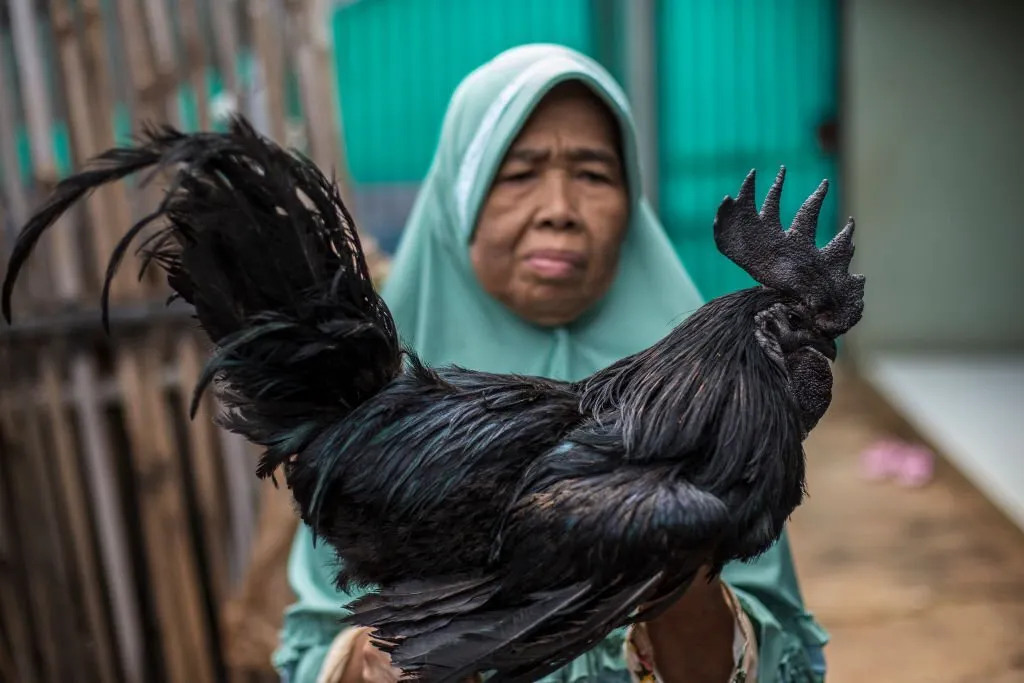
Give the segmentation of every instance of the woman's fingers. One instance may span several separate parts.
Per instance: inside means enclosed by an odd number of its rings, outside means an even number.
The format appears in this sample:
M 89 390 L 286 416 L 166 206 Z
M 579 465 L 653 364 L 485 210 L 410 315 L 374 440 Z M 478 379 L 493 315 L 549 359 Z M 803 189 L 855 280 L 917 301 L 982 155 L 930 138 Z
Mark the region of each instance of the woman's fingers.
M 401 677 L 401 671 L 391 665 L 390 657 L 384 652 L 376 648 L 366 632 L 365 637 L 365 643 L 362 649 L 363 661 L 363 672 L 362 683 L 397 683 Z
M 361 679 L 362 661 L 362 644 L 365 639 L 365 629 L 357 628 L 347 628 L 339 632 L 332 642 L 321 666 L 317 679 L 317 683 L 359 683 Z
M 321 668 L 317 683 L 399 683 L 403 672 L 391 665 L 390 656 L 375 646 L 369 628 L 348 628 L 338 634 L 332 644 Z M 480 683 L 480 676 L 467 678 L 466 683 Z
M 388 655 L 376 648 L 370 638 L 370 628 L 347 628 L 336 636 L 326 656 L 316 683 L 397 683 L 401 675 L 400 671 L 392 667 Z

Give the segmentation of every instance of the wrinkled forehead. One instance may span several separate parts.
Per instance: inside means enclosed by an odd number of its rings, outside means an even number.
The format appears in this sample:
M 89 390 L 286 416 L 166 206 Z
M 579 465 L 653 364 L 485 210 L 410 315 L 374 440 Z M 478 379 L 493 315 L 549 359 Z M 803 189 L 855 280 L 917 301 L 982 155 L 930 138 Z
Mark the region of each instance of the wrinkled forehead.
M 455 209 L 461 234 L 468 237 L 485 194 L 505 153 L 535 109 L 548 93 L 560 84 L 575 81 L 587 87 L 607 106 L 619 124 L 623 159 L 629 184 L 638 188 L 638 170 L 631 114 L 624 92 L 605 69 L 585 56 L 557 46 L 528 46 L 507 51 L 476 70 L 465 79 L 454 95 L 445 121 L 442 144 Z

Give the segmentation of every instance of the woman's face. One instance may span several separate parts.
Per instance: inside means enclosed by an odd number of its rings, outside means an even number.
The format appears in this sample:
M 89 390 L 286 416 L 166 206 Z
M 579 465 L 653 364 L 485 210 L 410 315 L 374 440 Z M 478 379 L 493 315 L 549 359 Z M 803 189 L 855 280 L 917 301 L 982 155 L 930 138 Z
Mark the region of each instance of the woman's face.
M 570 83 L 555 88 L 539 105 L 507 152 L 479 215 L 470 251 L 474 272 L 485 290 L 523 318 L 538 325 L 555 326 L 572 322 L 605 294 L 615 277 L 620 247 L 629 220 L 629 200 L 621 157 L 617 125 L 605 105 L 581 83 Z

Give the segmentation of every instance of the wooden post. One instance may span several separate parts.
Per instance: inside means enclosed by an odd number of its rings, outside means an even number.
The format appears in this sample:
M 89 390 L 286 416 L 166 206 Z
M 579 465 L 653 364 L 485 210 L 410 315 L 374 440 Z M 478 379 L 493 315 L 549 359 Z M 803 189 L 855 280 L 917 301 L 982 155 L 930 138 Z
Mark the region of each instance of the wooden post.
M 71 116 L 72 132 L 76 147 L 76 156 L 79 163 L 115 144 L 113 126 L 116 98 L 111 81 L 117 74 L 112 53 L 108 48 L 109 35 L 105 35 L 100 0 L 78 0 L 81 14 L 82 37 L 76 57 L 83 66 L 79 88 L 69 84 L 69 106 L 77 108 L 82 97 L 88 97 L 88 121 L 83 117 L 75 126 L 76 118 Z M 97 213 L 90 216 L 92 232 L 98 259 L 105 263 L 113 247 L 130 224 L 132 215 L 131 203 L 127 189 L 123 182 L 97 189 L 94 200 Z M 138 297 L 136 282 L 122 272 L 113 281 L 111 287 L 111 301 L 118 302 Z M 67 0 L 59 0 L 58 4 L 67 11 Z
M 267 108 L 267 130 L 262 132 L 279 144 L 285 144 L 286 133 L 284 76 L 285 72 L 285 61 L 281 27 L 277 19 L 279 7 L 276 0 L 249 0 L 248 7 L 258 62 L 263 82 L 264 98 Z
M 45 188 L 50 188 L 57 177 L 49 138 L 53 129 L 52 106 L 49 99 L 31 0 L 14 0 L 12 6 L 15 28 L 18 67 L 27 92 L 26 104 L 30 105 L 27 120 L 33 139 L 33 161 L 39 178 Z M 98 414 L 84 418 L 83 431 L 87 438 L 86 452 L 89 458 L 88 476 L 97 506 L 97 518 L 102 530 L 100 536 L 104 549 L 104 559 L 108 575 L 116 577 L 130 584 L 133 573 L 125 552 L 122 515 L 113 484 L 117 481 L 108 458 L 111 451 L 100 434 L 100 421 L 90 422 L 89 417 L 96 419 Z M 83 283 L 70 241 L 72 233 L 65 224 L 57 224 L 52 231 L 52 254 L 56 260 L 54 274 L 58 298 L 69 303 L 81 298 Z M 96 384 L 96 370 L 93 359 L 83 354 L 75 354 L 71 359 L 71 377 L 75 394 L 87 405 L 92 402 Z M 118 585 L 116 581 L 110 584 L 117 608 L 115 620 L 123 642 L 139 636 L 137 616 L 117 593 Z M 138 671 L 138 662 L 129 646 L 122 649 L 127 671 Z M 69 215 L 59 222 L 64 223 L 71 220 Z
M 238 29 L 235 18 L 237 6 L 237 0 L 213 0 L 210 4 L 211 12 L 217 38 L 215 45 L 217 60 L 226 90 L 240 100 L 241 94 L 236 67 L 240 43 Z
M 153 61 L 146 43 L 146 32 L 140 9 L 134 0 L 117 0 L 117 12 L 122 26 L 128 29 L 121 32 L 123 38 L 129 72 L 135 91 L 145 93 L 155 86 L 156 78 Z
M 181 25 L 182 37 L 181 71 L 185 79 L 190 82 L 194 93 L 197 112 L 197 125 L 200 130 L 210 129 L 209 108 L 209 100 L 207 91 L 204 48 L 200 25 L 202 20 L 198 0 L 178 0 L 178 9 Z
M 5 211 L 0 218 L 10 222 L 11 233 L 7 233 L 8 225 L 0 221 L 0 254 L 10 249 L 15 237 L 15 232 L 27 217 L 29 201 L 27 190 L 21 181 L 21 173 L 14 144 L 2 144 L 0 148 L 0 163 L 3 167 Z M 7 69 L 5 43 L 0 40 L 0 92 L 6 93 L 4 97 L 0 97 L 0 140 L 11 141 L 16 139 L 17 116 L 15 109 L 15 86 L 13 82 L 7 82 Z M 26 265 L 25 283 L 21 286 L 27 296 L 26 305 L 15 307 L 18 314 L 24 309 L 33 310 L 37 302 L 42 301 L 46 274 L 43 259 Z M 0 39 L 5 37 L 0 32 Z
M 145 527 L 148 564 L 158 585 L 154 586 L 164 656 L 171 683 L 212 683 L 215 677 L 209 624 L 206 620 L 198 559 L 191 544 L 190 518 L 184 494 L 185 485 L 177 454 L 165 392 L 148 389 L 160 385 L 164 371 L 163 353 L 171 339 L 168 331 L 158 328 L 147 334 L 142 346 L 121 346 L 115 363 L 128 410 L 130 439 L 137 482 L 146 494 L 142 500 L 142 514 Z M 182 73 L 164 0 L 144 0 L 148 23 L 146 28 L 135 22 L 140 17 L 129 10 L 129 0 L 121 0 L 123 34 L 148 31 L 156 51 L 155 81 L 146 82 L 144 72 L 135 75 L 133 82 L 143 87 L 135 93 L 135 120 L 164 121 L 179 125 L 176 91 Z
M 330 26 L 330 3 L 320 0 L 284 0 L 289 16 L 289 45 L 294 49 L 311 158 L 326 173 L 334 173 L 341 193 L 353 214 L 357 216 L 352 179 L 345 154 L 343 121 L 338 88 L 324 85 L 337 83 L 332 54 L 332 42 Z M 376 281 L 381 282 L 386 275 L 388 260 L 380 250 L 375 239 L 363 231 L 359 233 L 367 261 Z
M 191 679 L 191 661 L 202 656 L 201 652 L 189 653 L 178 618 L 186 596 L 178 596 L 177 563 L 172 554 L 178 552 L 176 521 L 166 502 L 158 496 L 173 483 L 167 459 L 168 450 L 161 433 L 159 443 L 154 443 L 154 428 L 162 428 L 162 419 L 153 412 L 144 363 L 146 353 L 132 348 L 123 347 L 118 349 L 117 372 L 121 388 L 136 483 L 140 490 L 139 503 L 150 578 L 149 588 L 154 595 L 164 664 L 169 683 L 188 683 Z
M 121 667 L 129 681 L 143 681 L 140 618 L 134 596 L 134 571 L 130 562 L 121 498 L 116 487 L 116 468 L 111 458 L 113 452 L 96 397 L 98 374 L 94 359 L 87 353 L 73 351 L 70 357 L 70 376 L 86 466 L 82 481 L 87 482 L 95 512 L 102 562 L 107 578 Z M 91 91 L 91 100 L 85 89 L 87 75 L 81 71 L 83 56 L 73 32 L 72 18 L 63 2 L 54 2 L 51 7 L 60 47 L 72 137 L 76 156 L 80 163 L 100 150 L 100 141 L 112 143 L 112 134 L 103 134 L 111 128 L 111 108 L 102 106 L 107 90 Z M 93 202 L 87 203 L 91 237 L 102 269 L 114 243 L 117 218 L 127 216 L 127 204 L 121 189 L 103 188 Z M 84 22 L 94 41 L 99 12 L 94 1 L 86 0 L 82 4 Z M 74 283 L 75 297 L 80 298 L 84 286 L 80 280 Z M 60 362 L 61 353 L 48 356 L 52 363 Z M 95 605 L 91 605 L 92 619 L 100 619 Z M 96 111 L 107 119 L 96 121 L 92 115 Z M 67 232 L 67 227 L 55 226 L 55 232 Z M 105 660 L 102 665 L 105 672 L 112 664 Z M 86 556 L 88 551 L 80 546 L 80 556 Z M 102 78 L 102 74 L 93 73 L 92 78 Z
M 13 405 L 12 393 L 0 395 L 0 567 L 3 575 L 0 581 L 0 605 L 12 651 L 12 657 L 18 675 L 9 679 L 25 683 L 39 683 L 45 680 L 46 673 L 37 669 L 33 650 L 37 645 L 28 617 L 32 612 L 28 597 L 30 591 L 24 552 L 22 548 L 16 513 L 18 503 L 14 494 L 18 487 L 16 462 L 25 458 L 22 440 L 11 431 L 15 421 L 12 415 Z M 0 366 L 6 371 L 13 363 L 9 349 L 0 348 Z M 4 381 L 10 381 L 4 371 Z
M 87 619 L 95 646 L 94 650 L 100 681 L 117 681 L 115 658 L 112 644 L 108 639 L 107 615 L 103 605 L 103 585 L 93 547 L 93 531 L 89 524 L 89 506 L 80 482 L 88 481 L 76 458 L 74 436 L 68 429 L 63 403 L 59 369 L 64 354 L 43 351 L 40 362 L 55 450 L 60 462 L 59 473 L 60 488 L 71 527 L 71 540 L 82 581 Z M 71 135 L 76 157 L 79 161 L 87 160 L 100 151 L 96 138 L 99 130 L 110 127 L 109 109 L 97 104 L 108 93 L 94 90 L 90 102 L 84 54 L 75 31 L 74 18 L 65 0 L 50 0 L 51 21 L 55 32 L 65 88 Z M 102 275 L 115 243 L 112 229 L 117 219 L 111 200 L 116 201 L 115 188 L 102 188 L 94 199 L 86 205 L 97 264 L 97 272 Z M 126 611 L 127 591 L 123 578 L 111 575 L 112 593 L 115 614 Z M 120 647 L 139 649 L 120 630 Z M 96 111 L 107 115 L 106 120 L 95 121 Z M 95 22 L 95 15 L 85 20 Z
M 15 524 L 20 527 L 19 561 L 26 570 L 27 600 L 34 629 L 33 643 L 41 655 L 43 680 L 65 680 L 76 663 L 78 648 L 68 627 L 75 619 L 74 603 L 66 591 L 68 586 L 59 576 L 64 564 L 59 552 L 59 535 L 49 501 L 46 481 L 40 478 L 39 466 L 46 468 L 47 452 L 35 408 L 31 401 L 7 401 L 0 415 L 4 432 L 14 436 L 19 449 L 8 470 L 13 486 L 11 490 Z M 10 365 L 0 379 L 6 386 L 22 396 L 31 395 L 30 382 L 21 357 L 16 370 Z
M 44 62 L 38 38 L 38 27 L 32 0 L 11 0 L 12 35 L 26 112 L 26 122 L 29 130 L 32 158 L 37 182 L 43 192 L 53 187 L 56 177 L 51 138 L 53 116 L 46 86 L 48 82 L 43 66 Z M 52 273 L 56 287 L 56 297 L 66 305 L 75 299 L 80 286 L 80 273 L 74 257 L 73 234 L 66 226 L 68 219 L 64 218 L 43 240 L 44 248 L 53 258 Z

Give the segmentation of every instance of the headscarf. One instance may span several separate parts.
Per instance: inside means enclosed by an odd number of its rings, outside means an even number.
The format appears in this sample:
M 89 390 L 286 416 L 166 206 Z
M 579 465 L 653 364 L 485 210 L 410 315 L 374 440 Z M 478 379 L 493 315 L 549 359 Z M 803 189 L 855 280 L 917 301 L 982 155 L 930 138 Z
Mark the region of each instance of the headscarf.
M 556 45 L 530 45 L 509 50 L 472 72 L 454 92 L 443 126 L 437 152 L 409 218 L 383 292 L 405 342 L 430 364 L 454 363 L 477 370 L 531 374 L 566 380 L 577 380 L 654 343 L 703 301 L 642 194 L 633 119 L 623 90 L 599 64 L 578 53 Z M 630 220 L 622 246 L 618 272 L 607 294 L 578 320 L 559 328 L 539 327 L 523 320 L 481 289 L 469 259 L 469 244 L 479 211 L 506 151 L 542 98 L 555 86 L 571 79 L 588 85 L 612 112 L 621 130 L 623 161 L 631 199 Z

